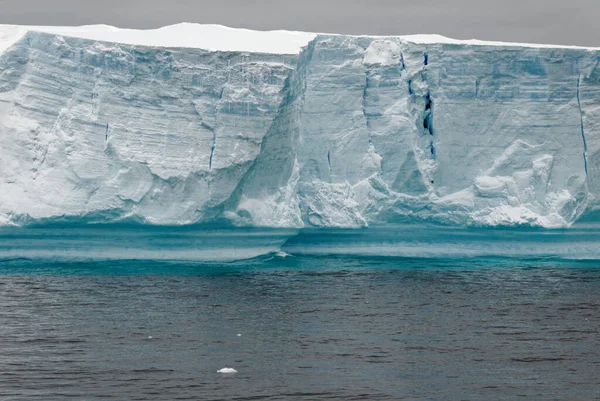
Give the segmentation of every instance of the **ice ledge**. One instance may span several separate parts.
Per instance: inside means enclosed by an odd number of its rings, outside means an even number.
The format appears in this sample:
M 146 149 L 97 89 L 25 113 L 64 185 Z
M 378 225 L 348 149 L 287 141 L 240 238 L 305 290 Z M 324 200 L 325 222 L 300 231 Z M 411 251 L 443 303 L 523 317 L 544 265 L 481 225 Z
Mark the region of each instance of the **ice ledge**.
M 0 54 L 8 49 L 28 32 L 33 31 L 100 41 L 144 46 L 163 47 L 198 48 L 216 51 L 239 51 L 276 54 L 296 54 L 319 34 L 315 33 L 279 30 L 275 31 L 261 31 L 233 28 L 220 25 L 207 24 L 181 23 L 156 29 L 145 30 L 123 29 L 106 25 L 70 26 L 34 26 L 0 25 Z M 562 48 L 592 50 L 599 50 L 600 48 L 539 44 L 515 43 L 475 40 L 457 40 L 434 34 L 422 34 L 418 35 L 392 36 L 381 36 L 363 35 L 362 37 L 383 38 L 397 37 L 409 42 L 423 44 L 453 44 L 471 46 L 495 46 L 541 48 Z M 337 36 L 360 37 L 356 35 L 334 35 Z

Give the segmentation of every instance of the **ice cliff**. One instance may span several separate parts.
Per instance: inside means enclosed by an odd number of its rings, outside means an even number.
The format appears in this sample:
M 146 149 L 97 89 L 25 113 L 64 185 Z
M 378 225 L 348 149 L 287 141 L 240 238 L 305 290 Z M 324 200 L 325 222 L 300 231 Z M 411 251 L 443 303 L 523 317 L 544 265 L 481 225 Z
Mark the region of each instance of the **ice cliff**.
M 306 227 L 350 227 L 419 221 L 466 225 L 532 225 L 562 228 L 600 209 L 600 50 L 593 49 L 461 41 L 435 36 L 373 37 L 236 30 L 223 27 L 183 24 L 154 31 L 121 30 L 105 26 L 71 28 L 0 26 L 0 225 L 59 219 L 103 222 L 129 220 L 153 224 L 220 223 L 247 226 Z

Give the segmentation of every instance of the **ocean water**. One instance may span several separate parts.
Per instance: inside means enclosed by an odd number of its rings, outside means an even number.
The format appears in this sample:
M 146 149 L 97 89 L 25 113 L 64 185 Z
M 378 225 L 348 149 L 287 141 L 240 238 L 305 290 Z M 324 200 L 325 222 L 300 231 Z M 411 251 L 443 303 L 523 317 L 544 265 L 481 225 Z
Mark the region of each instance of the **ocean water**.
M 0 400 L 382 400 L 600 400 L 600 230 L 588 227 L 554 231 L 532 230 L 486 230 L 421 227 L 362 230 L 242 230 L 116 226 L 85 227 L 57 226 L 0 230 Z M 216 373 L 226 367 L 237 369 L 235 374 Z

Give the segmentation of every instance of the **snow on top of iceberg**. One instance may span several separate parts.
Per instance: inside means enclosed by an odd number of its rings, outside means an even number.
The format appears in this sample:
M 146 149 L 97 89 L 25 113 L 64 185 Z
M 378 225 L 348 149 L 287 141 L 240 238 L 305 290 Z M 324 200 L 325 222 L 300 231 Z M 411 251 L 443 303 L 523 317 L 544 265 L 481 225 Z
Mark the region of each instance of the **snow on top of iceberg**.
M 285 54 L 298 54 L 301 50 L 305 46 L 319 34 L 315 33 L 279 30 L 277 31 L 259 31 L 246 29 L 232 28 L 220 25 L 187 23 L 182 23 L 155 29 L 144 30 L 132 29 L 122 29 L 107 25 L 71 26 L 34 26 L 0 25 L 0 53 L 6 50 L 21 38 L 29 31 L 34 31 L 101 41 L 143 46 L 197 48 L 219 51 L 242 51 L 262 53 Z M 479 46 L 511 46 L 541 48 L 599 49 L 574 46 L 498 42 L 475 40 L 457 40 L 434 34 L 424 35 L 382 36 L 362 35 L 366 37 L 397 37 L 409 42 L 423 44 L 453 44 Z M 343 35 L 356 37 L 356 35 Z
M 409 42 L 424 44 L 454 44 L 472 46 L 491 46 L 514 47 L 543 48 L 557 48 L 572 49 L 595 50 L 600 50 L 600 48 L 566 45 L 544 44 L 523 43 L 479 40 L 477 39 L 461 40 L 449 38 L 438 34 L 417 34 L 415 35 L 405 35 L 401 37 Z
M 244 29 L 231 28 L 220 25 L 182 23 L 156 29 L 144 30 L 118 28 L 106 25 L 95 25 L 75 27 L 30 26 L 0 25 L 0 52 L 7 49 L 29 31 L 41 32 L 93 40 L 143 46 L 197 48 L 218 51 L 239 51 L 280 54 L 298 54 L 302 48 L 315 38 L 316 34 L 312 33 L 287 31 L 259 31 Z

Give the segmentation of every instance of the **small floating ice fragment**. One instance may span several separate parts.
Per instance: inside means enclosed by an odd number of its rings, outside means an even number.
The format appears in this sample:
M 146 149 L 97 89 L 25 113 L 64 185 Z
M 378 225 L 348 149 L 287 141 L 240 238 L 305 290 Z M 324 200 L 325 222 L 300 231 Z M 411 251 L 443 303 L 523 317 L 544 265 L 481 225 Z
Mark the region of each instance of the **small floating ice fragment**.
M 242 335 L 241 334 L 237 334 L 237 337 L 241 337 Z M 586 318 L 586 320 L 587 320 L 587 319 Z
M 224 368 L 219 370 L 218 369 L 217 373 L 226 374 L 232 374 L 237 373 L 237 370 L 236 370 L 232 368 Z

